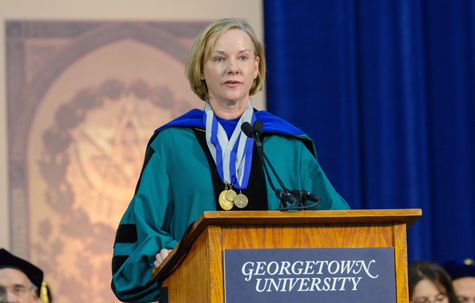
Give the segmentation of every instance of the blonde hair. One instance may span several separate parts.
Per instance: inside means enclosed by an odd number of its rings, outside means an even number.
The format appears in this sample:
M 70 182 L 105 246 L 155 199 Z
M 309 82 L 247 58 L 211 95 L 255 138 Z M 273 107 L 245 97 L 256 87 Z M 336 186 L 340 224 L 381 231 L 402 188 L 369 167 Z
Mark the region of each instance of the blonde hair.
M 265 79 L 266 69 L 264 49 L 262 44 L 257 38 L 251 26 L 236 19 L 232 18 L 226 18 L 214 22 L 209 25 L 195 38 L 186 68 L 187 76 L 192 90 L 200 99 L 205 100 L 209 98 L 206 82 L 201 80 L 201 75 L 204 63 L 209 59 L 211 53 L 215 46 L 218 39 L 227 31 L 233 29 L 238 29 L 243 31 L 248 34 L 252 42 L 254 54 L 255 58 L 259 58 L 257 78 L 255 80 L 249 92 L 250 97 L 261 90 Z M 208 53 L 206 53 L 206 48 L 208 43 L 211 43 Z

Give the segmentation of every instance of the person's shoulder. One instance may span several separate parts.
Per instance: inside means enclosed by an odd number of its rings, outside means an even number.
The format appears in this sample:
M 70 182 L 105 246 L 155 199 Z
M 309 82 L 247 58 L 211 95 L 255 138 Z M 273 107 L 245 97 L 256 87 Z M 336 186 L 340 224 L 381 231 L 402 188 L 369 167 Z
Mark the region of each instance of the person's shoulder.
M 181 140 L 184 138 L 188 137 L 193 133 L 192 129 L 195 128 L 200 129 L 204 129 L 203 118 L 203 111 L 198 109 L 194 109 L 181 116 L 161 126 L 155 130 L 149 141 L 148 146 L 152 146 L 153 149 L 157 149 L 158 145 L 168 145 L 176 140 Z
M 306 137 L 306 133 L 301 130 L 295 126 L 285 120 L 270 113 L 266 111 L 256 111 L 256 120 L 263 122 L 263 133 L 289 135 Z
M 170 127 L 164 128 L 159 131 L 154 132 L 153 136 L 155 139 L 153 140 L 156 140 L 156 138 L 159 138 L 159 140 L 162 140 L 176 136 L 179 136 L 188 133 L 192 132 L 193 126 L 172 126 L 174 127 Z
M 205 126 L 203 120 L 203 111 L 198 109 L 194 109 L 177 118 L 171 121 L 155 130 L 155 132 L 161 132 L 162 130 L 174 127 L 191 127 L 204 128 Z
M 263 136 L 272 141 L 285 141 L 286 144 L 292 143 L 298 145 L 303 144 L 314 156 L 316 159 L 316 151 L 313 140 L 304 132 L 295 126 L 285 120 L 274 115 L 266 111 L 256 111 L 256 119 L 263 122 Z
M 149 144 L 154 150 L 158 150 L 160 146 L 161 147 L 173 147 L 186 145 L 188 141 L 194 141 L 195 137 L 193 130 L 196 127 L 192 126 L 173 126 L 171 127 L 164 128 L 159 131 L 155 132 L 150 140 Z

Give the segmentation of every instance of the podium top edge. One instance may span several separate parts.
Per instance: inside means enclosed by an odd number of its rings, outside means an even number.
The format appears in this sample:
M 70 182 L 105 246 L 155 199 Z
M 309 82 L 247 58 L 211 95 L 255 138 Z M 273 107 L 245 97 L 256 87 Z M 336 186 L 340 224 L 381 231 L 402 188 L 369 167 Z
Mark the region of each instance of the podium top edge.
M 291 224 L 319 224 L 334 223 L 338 224 L 365 223 L 406 223 L 408 230 L 422 215 L 422 209 L 371 209 L 369 210 L 329 210 L 295 211 L 282 211 L 278 210 L 264 211 L 211 211 L 205 212 L 195 221 L 195 226 L 200 224 L 211 225 L 215 224 L 228 225 L 258 225 Z
M 207 218 L 230 217 L 245 217 L 249 216 L 256 217 L 276 217 L 276 218 L 300 216 L 305 217 L 361 217 L 359 216 L 374 217 L 399 216 L 422 216 L 422 209 L 364 209 L 362 210 L 318 210 L 296 211 L 267 210 L 261 211 L 207 211 L 203 213 L 201 217 Z

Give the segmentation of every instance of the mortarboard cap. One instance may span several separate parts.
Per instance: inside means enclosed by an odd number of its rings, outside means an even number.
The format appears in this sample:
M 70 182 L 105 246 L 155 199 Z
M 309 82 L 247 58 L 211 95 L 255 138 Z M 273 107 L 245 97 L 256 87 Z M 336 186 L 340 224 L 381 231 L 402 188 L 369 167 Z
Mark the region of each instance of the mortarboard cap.
M 472 259 L 468 258 L 461 262 L 459 261 L 450 261 L 443 264 L 443 266 L 449 274 L 453 280 L 460 278 L 467 277 L 475 277 L 475 263 Z
M 0 251 L 0 269 L 7 268 L 11 268 L 16 269 L 22 271 L 36 287 L 40 290 L 43 279 L 43 271 L 29 262 L 15 256 L 2 248 Z

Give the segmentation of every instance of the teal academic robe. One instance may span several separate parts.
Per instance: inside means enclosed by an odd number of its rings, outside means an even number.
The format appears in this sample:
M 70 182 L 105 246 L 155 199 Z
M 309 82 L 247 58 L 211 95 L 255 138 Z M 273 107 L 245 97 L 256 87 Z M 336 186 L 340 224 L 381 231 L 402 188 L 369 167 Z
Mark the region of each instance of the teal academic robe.
M 114 248 L 112 289 L 119 299 L 126 302 L 147 302 L 156 301 L 159 297 L 157 285 L 149 280 L 154 267 L 155 255 L 163 248 L 172 249 L 183 235 L 187 227 L 204 212 L 217 210 L 210 169 L 206 156 L 191 127 L 169 127 L 161 130 L 150 143 L 141 177 L 134 196 L 119 225 Z M 264 137 L 263 144 L 265 152 L 285 185 L 292 189 L 302 189 L 318 195 L 323 200 L 313 209 L 328 210 L 340 210 L 349 209 L 348 205 L 332 186 L 317 161 L 316 157 L 303 142 L 310 139 L 304 135 L 297 136 L 273 133 Z M 279 201 L 267 181 L 267 190 L 268 210 L 275 210 L 279 208 Z M 273 178 L 274 185 L 278 181 Z

